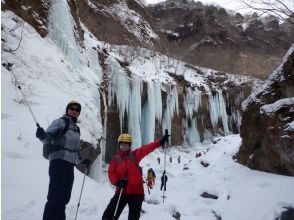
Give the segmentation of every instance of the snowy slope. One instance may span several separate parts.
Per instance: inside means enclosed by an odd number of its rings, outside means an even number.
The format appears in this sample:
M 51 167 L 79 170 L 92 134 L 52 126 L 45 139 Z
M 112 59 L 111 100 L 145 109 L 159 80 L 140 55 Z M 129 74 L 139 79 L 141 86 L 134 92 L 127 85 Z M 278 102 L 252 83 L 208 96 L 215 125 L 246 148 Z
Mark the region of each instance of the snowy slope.
M 168 161 L 167 170 L 169 180 L 167 184 L 167 199 L 163 205 L 159 188 L 159 181 L 162 170 L 162 164 L 158 165 L 155 159 L 159 156 L 163 161 L 163 153 L 161 149 L 155 151 L 141 162 L 145 172 L 150 167 L 154 168 L 157 175 L 156 186 L 143 204 L 144 213 L 141 219 L 173 219 L 172 214 L 175 210 L 181 213 L 181 219 L 188 220 L 204 220 L 215 219 L 212 210 L 226 220 L 244 219 L 261 220 L 273 219 L 285 205 L 294 207 L 294 194 L 293 190 L 294 178 L 253 171 L 234 162 L 231 156 L 238 150 L 241 141 L 239 136 L 228 136 L 223 138 L 215 144 L 199 144 L 194 148 L 188 148 L 176 147 L 168 150 L 168 156 L 172 155 L 173 161 L 171 165 Z M 9 32 L 16 24 L 11 18 L 16 16 L 8 12 L 2 12 L 2 37 L 5 41 L 2 45 L 2 62 L 13 62 L 13 72 L 24 91 L 39 123 L 45 127 L 54 119 L 64 113 L 66 103 L 72 99 L 79 100 L 83 107 L 80 119 L 82 139 L 95 143 L 95 139 L 101 135 L 101 125 L 99 121 L 99 99 L 96 85 L 100 80 L 99 75 L 82 62 L 80 69 L 73 68 L 61 51 L 49 38 L 42 38 L 29 26 L 25 23 L 24 36 L 20 48 L 14 52 L 6 52 L 5 50 L 17 48 L 22 28 Z M 23 102 L 20 92 L 15 86 L 12 73 L 1 66 L 1 82 L 2 98 L 1 102 L 2 134 L 1 147 L 2 208 L 1 218 L 7 220 L 32 220 L 41 219 L 46 197 L 48 184 L 48 163 L 41 155 L 41 144 L 35 137 L 36 128 L 32 117 Z M 109 185 L 106 173 L 107 167 L 103 167 L 101 178 L 97 182 L 87 177 L 80 207 L 78 219 L 89 220 L 100 219 L 102 214 L 114 192 L 114 188 Z M 69 220 L 74 218 L 81 187 L 83 176 L 80 172 L 76 171 L 72 197 L 66 211 Z M 206 199 L 199 196 L 205 191 L 218 195 L 218 200 Z M 203 154 L 209 149 L 205 155 L 197 159 L 193 156 L 200 150 Z M 206 169 L 200 164 L 201 159 L 211 164 Z M 177 163 L 175 158 L 180 155 L 182 159 L 181 164 Z M 127 219 L 127 208 L 123 213 L 121 219 Z M 189 170 L 182 170 L 185 165 Z

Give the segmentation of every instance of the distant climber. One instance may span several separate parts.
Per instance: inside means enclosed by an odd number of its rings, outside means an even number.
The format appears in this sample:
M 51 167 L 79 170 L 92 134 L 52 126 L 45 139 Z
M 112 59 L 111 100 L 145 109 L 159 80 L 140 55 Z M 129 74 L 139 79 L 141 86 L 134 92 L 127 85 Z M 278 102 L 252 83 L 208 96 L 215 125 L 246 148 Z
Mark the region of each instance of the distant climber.
M 158 164 L 160 164 L 160 157 L 157 158 Z
M 195 155 L 196 158 L 199 158 L 201 156 L 201 152 L 198 153 L 198 151 Z
M 146 181 L 147 181 L 147 185 L 151 190 L 155 184 L 155 180 L 156 176 L 154 171 L 151 167 L 150 169 L 148 169 Z
M 166 191 L 166 183 L 168 180 L 168 178 L 164 170 L 162 177 L 161 178 L 161 185 L 160 189 L 161 191 L 164 186 L 164 191 Z

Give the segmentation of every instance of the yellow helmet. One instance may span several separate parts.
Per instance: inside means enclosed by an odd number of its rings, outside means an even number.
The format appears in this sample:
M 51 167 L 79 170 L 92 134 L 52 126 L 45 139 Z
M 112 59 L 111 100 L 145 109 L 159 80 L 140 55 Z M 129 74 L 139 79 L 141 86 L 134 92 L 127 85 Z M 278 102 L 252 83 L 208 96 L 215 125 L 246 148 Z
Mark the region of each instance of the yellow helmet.
M 131 135 L 127 134 L 121 134 L 118 138 L 118 142 L 121 142 L 132 143 L 132 139 Z

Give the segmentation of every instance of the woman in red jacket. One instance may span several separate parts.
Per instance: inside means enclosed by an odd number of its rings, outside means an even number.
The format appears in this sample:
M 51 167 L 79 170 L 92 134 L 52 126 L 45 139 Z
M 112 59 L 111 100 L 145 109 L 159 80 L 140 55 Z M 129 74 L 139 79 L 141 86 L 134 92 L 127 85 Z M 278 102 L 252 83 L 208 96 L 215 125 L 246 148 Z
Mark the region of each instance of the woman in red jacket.
M 121 134 L 118 139 L 119 147 L 120 150 L 117 155 L 113 157 L 110 163 L 108 171 L 108 176 L 111 184 L 116 186 L 116 192 L 107 207 L 102 216 L 102 220 L 109 220 L 118 219 L 124 208 L 128 203 L 129 211 L 128 220 L 138 220 L 140 217 L 141 208 L 144 197 L 143 181 L 140 167 L 139 166 L 139 162 L 147 155 L 153 151 L 160 146 L 164 145 L 164 143 L 168 141 L 168 135 L 164 135 L 161 139 L 143 146 L 133 151 L 131 149 L 132 137 L 128 134 Z M 114 215 L 115 211 L 118 201 L 121 190 L 122 192 L 116 213 L 115 217 Z

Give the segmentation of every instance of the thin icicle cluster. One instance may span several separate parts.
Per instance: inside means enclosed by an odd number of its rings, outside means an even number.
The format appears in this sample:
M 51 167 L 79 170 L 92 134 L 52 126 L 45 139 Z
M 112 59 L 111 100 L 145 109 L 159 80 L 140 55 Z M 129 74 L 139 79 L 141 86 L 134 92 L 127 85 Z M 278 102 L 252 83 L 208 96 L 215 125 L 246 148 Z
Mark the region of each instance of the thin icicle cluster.
M 142 133 L 142 143 L 145 144 L 154 140 L 155 127 L 156 119 L 161 120 L 162 114 L 162 108 L 161 95 L 160 84 L 157 84 L 151 81 L 152 82 L 148 82 L 148 87 L 147 92 L 148 96 L 146 101 L 143 107 L 142 112 L 141 135 Z
M 80 67 L 80 54 L 75 40 L 74 33 L 74 21 L 71 15 L 69 6 L 66 0 L 52 0 L 49 15 L 49 21 L 48 30 L 50 38 L 52 39 L 63 52 L 66 56 L 71 64 L 75 67 Z
M 192 118 L 191 122 L 191 126 L 189 127 L 188 123 L 188 119 L 187 118 L 183 118 L 182 121 L 182 130 L 184 141 L 184 145 L 187 145 L 191 147 L 195 147 L 196 144 L 200 142 L 200 136 L 197 127 L 197 122 L 196 118 Z
M 158 120 L 158 122 L 161 122 L 162 118 L 162 105 L 161 88 L 161 84 L 157 83 L 155 83 L 154 86 L 154 90 L 155 106 L 155 113 L 156 117 Z
M 132 148 L 133 149 L 137 148 L 137 147 L 141 146 L 142 142 L 141 137 L 141 130 L 140 126 L 141 122 L 141 97 L 142 83 L 140 79 L 134 75 L 133 80 L 133 81 L 131 85 L 131 90 L 129 102 L 128 115 L 128 133 L 133 137 Z
M 198 111 L 198 109 L 201 104 L 201 91 L 199 91 L 196 87 L 194 91 L 189 87 L 186 91 L 186 95 L 184 97 L 184 103 L 183 103 L 185 110 L 186 116 L 191 119 L 192 119 L 193 113 Z
M 224 133 L 224 135 L 228 135 L 229 134 L 228 121 L 226 110 L 225 100 L 224 99 L 221 90 L 217 90 L 215 95 L 212 95 L 211 91 L 209 94 L 209 108 L 211 121 L 213 128 L 216 128 L 218 124 L 218 120 L 221 119 L 222 121 Z
M 114 97 L 116 97 L 116 103 L 119 110 L 120 128 L 122 132 L 122 127 L 124 119 L 125 114 L 128 113 L 129 101 L 130 93 L 129 82 L 128 77 L 124 71 L 116 61 L 112 60 L 108 60 L 109 62 L 109 66 L 108 64 L 109 70 L 110 75 L 111 73 L 111 82 L 109 85 L 109 94 L 108 101 L 109 101 L 108 105 L 111 105 L 112 102 Z
M 205 129 L 203 134 L 204 138 L 203 136 L 204 140 L 204 141 L 208 141 L 209 142 L 213 139 L 213 135 L 209 130 Z
M 171 91 L 170 94 L 168 94 L 166 102 L 166 109 L 163 115 L 162 124 L 162 128 L 163 134 L 165 129 L 169 129 L 168 130 L 171 134 L 171 129 L 172 117 L 173 119 L 175 112 L 178 116 L 179 112 L 178 98 L 178 94 L 176 86 L 174 86 Z

